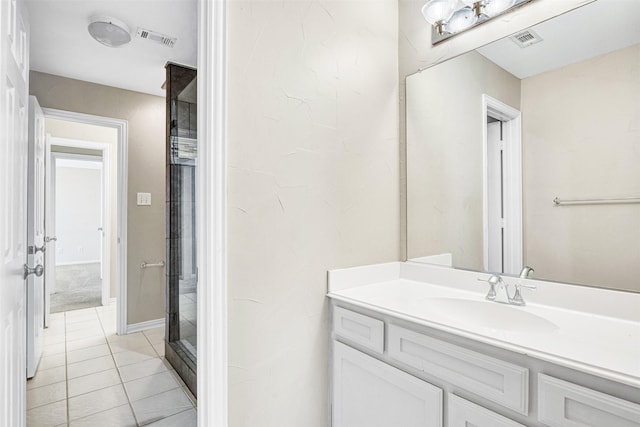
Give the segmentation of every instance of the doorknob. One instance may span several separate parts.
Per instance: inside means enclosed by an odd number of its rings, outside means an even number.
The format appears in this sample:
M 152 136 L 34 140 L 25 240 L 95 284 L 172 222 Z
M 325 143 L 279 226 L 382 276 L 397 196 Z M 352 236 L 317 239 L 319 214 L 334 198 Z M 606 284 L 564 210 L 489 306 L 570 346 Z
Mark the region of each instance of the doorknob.
M 35 254 L 39 251 L 43 252 L 43 254 L 46 250 L 46 247 L 44 243 L 41 247 L 33 246 L 28 246 L 28 253 L 31 254 Z
M 57 237 L 56 236 L 50 237 L 49 238 L 48 236 L 44 238 L 45 243 L 48 243 L 52 241 L 57 241 Z
M 103 227 L 98 227 L 97 230 L 99 231 L 103 231 Z
M 44 267 L 40 264 L 36 265 L 33 269 L 26 264 L 24 264 L 24 279 L 28 279 L 26 278 L 31 274 L 35 274 L 36 277 L 40 277 L 43 275 L 44 271 Z

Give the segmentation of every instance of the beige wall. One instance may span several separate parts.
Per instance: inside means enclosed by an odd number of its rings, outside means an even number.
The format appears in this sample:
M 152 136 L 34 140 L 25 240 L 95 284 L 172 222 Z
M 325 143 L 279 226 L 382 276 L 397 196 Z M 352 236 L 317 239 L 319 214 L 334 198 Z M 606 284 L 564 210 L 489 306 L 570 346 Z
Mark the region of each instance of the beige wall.
M 452 253 L 455 266 L 483 270 L 483 139 L 482 130 L 484 118 L 482 110 L 482 95 L 486 94 L 518 110 L 520 103 L 520 80 L 477 53 L 471 52 L 407 78 L 407 153 L 407 228 L 410 237 L 407 241 L 407 256 L 413 258 L 443 253 Z
M 110 294 L 111 298 L 115 298 L 117 294 L 116 280 L 117 252 L 117 161 L 117 129 L 49 118 L 45 118 L 45 129 L 46 133 L 54 137 L 78 140 L 104 143 L 110 146 L 111 163 L 110 172 L 110 214 L 111 218 L 110 225 L 110 243 L 111 247 L 110 254 Z M 74 147 L 58 146 L 52 146 L 52 152 L 59 152 L 72 154 L 91 155 L 102 155 L 101 151 L 92 150 Z
M 420 13 L 425 0 L 399 0 L 399 93 L 399 132 L 401 209 L 401 247 L 403 259 L 406 259 L 407 238 L 406 205 L 406 138 L 405 95 L 406 91 L 405 82 L 406 77 L 420 70 L 442 62 L 485 45 L 494 41 L 583 5 L 590 3 L 595 0 L 536 0 L 514 11 L 465 32 L 435 46 L 431 46 L 431 28 Z
M 640 291 L 640 281 L 634 267 L 640 264 L 640 205 L 615 205 L 554 207 L 552 201 L 556 196 L 562 199 L 583 198 L 631 197 L 640 195 L 640 67 L 640 44 L 522 80 L 523 147 L 525 175 L 524 179 L 525 261 L 536 268 L 536 275 L 556 280 Z
M 229 424 L 234 427 L 245 426 L 328 426 L 328 309 L 326 297 L 327 269 L 399 260 L 398 124 L 397 1 L 391 0 L 317 2 L 302 0 L 278 2 L 264 1 L 230 1 L 228 15 L 229 75 L 229 230 Z
M 165 282 L 164 269 L 150 269 L 142 271 L 140 265 L 142 261 L 156 262 L 164 259 L 165 255 L 165 102 L 164 98 L 31 71 L 30 77 L 30 92 L 38 98 L 40 106 L 128 120 L 128 214 L 127 283 L 128 323 L 132 324 L 164 317 L 165 297 Z M 150 192 L 152 196 L 152 206 L 136 206 L 136 192 Z

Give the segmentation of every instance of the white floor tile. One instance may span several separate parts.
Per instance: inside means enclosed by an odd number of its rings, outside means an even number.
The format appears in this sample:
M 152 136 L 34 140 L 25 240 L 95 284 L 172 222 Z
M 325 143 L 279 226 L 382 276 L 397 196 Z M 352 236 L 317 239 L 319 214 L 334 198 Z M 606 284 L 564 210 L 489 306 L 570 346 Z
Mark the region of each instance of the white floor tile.
M 165 346 L 164 342 L 161 343 L 152 345 L 153 348 L 156 352 L 158 356 L 163 358 L 165 355 Z
M 78 396 L 69 398 L 68 402 L 69 406 L 69 416 L 71 420 L 75 420 L 81 418 L 126 404 L 128 401 L 122 385 L 118 385 L 99 390 Z
M 105 344 L 96 346 L 67 352 L 67 364 L 75 363 L 86 360 L 103 356 L 110 355 L 109 347 Z
M 134 350 L 145 347 L 149 346 L 150 344 L 149 340 L 141 333 L 136 333 L 136 334 L 121 336 L 109 336 L 109 344 L 113 353 L 117 353 L 125 351 Z
M 112 356 L 110 355 L 100 357 L 79 362 L 67 365 L 67 374 L 69 379 L 77 378 L 86 375 L 104 371 L 111 369 L 115 369 L 115 364 Z
M 39 371 L 66 365 L 66 353 L 60 353 L 54 355 L 42 357 L 39 363 L 37 370 Z
M 139 423 L 143 425 L 158 421 L 162 419 L 189 409 L 193 408 L 188 398 L 181 389 L 176 389 L 137 401 L 131 403 L 136 417 Z
M 171 369 L 170 372 L 173 376 L 176 381 L 178 382 L 181 387 L 185 387 L 186 385 L 182 379 L 179 375 L 175 370 Z
M 121 383 L 120 377 L 116 369 L 110 369 L 112 370 L 103 371 L 68 380 L 68 392 L 70 398 L 79 395 L 116 385 Z
M 61 333 L 53 334 L 43 334 L 43 345 L 49 345 L 53 344 L 64 343 L 66 339 L 66 335 L 65 335 L 64 331 Z
M 97 314 L 94 309 L 93 313 L 84 313 L 81 315 L 67 316 L 65 320 L 67 327 L 72 324 L 76 324 L 85 323 L 98 320 Z M 66 313 L 72 313 L 71 311 Z
M 155 339 L 159 337 L 163 339 L 164 339 L 165 335 L 165 327 L 163 326 L 161 327 L 155 328 L 142 331 L 144 335 L 151 339 Z
M 33 408 L 66 399 L 66 382 L 61 382 L 29 390 L 27 390 L 27 409 Z
M 195 409 L 190 409 L 163 419 L 148 425 L 148 426 L 159 427 L 197 427 L 197 413 Z
M 156 353 L 151 345 L 134 350 L 128 351 L 124 351 L 119 353 L 115 353 L 114 356 L 115 362 L 118 367 L 141 362 L 145 360 L 151 359 L 157 357 Z
M 44 344 L 42 353 L 43 357 L 57 354 L 64 353 L 66 349 L 66 345 L 63 341 L 62 343 L 51 344 L 49 345 L 45 345 Z
M 27 427 L 43 427 L 56 426 L 62 424 L 66 424 L 67 420 L 67 400 L 62 400 L 57 402 L 41 406 L 27 411 Z
M 170 367 L 166 361 L 159 358 L 154 358 L 145 361 L 120 367 L 118 368 L 123 381 L 128 382 L 151 375 L 168 371 Z
M 107 343 L 106 339 L 103 335 L 101 336 L 95 336 L 87 338 L 75 340 L 71 341 L 67 340 L 67 351 L 71 351 L 95 346 Z
M 129 404 L 118 406 L 118 407 L 91 415 L 87 417 L 78 419 L 71 422 L 69 426 L 73 427 L 136 427 L 137 425 L 133 413 Z
M 100 321 L 96 318 L 97 319 L 90 319 L 79 322 L 67 324 L 66 327 L 66 334 L 82 330 L 89 328 L 99 328 L 102 326 Z
M 115 306 L 92 308 L 51 315 L 50 327 L 44 331 L 45 341 L 44 354 L 34 379 L 28 382 L 27 400 L 28 414 L 28 427 L 54 426 L 133 427 L 137 425 L 174 426 L 187 427 L 196 425 L 197 416 L 194 399 L 164 357 L 164 345 L 165 328 L 161 327 L 123 336 L 116 336 L 116 311 Z M 72 421 L 67 422 L 67 413 Z
M 31 389 L 43 386 L 60 382 L 65 381 L 66 377 L 66 366 L 59 366 L 58 367 L 42 370 L 38 370 L 33 378 L 27 381 L 27 389 Z
M 153 375 L 128 382 L 124 384 L 129 400 L 133 402 L 145 398 L 170 390 L 181 387 L 170 372 L 165 372 Z
M 100 337 L 104 336 L 104 333 L 102 327 L 95 327 L 91 327 L 85 328 L 74 331 L 68 332 L 66 335 L 66 340 L 67 342 L 71 341 L 75 341 L 85 339 L 96 337 Z
M 182 388 L 185 393 L 190 400 L 193 405 L 197 408 L 197 400 L 190 390 L 185 386 L 182 387 Z

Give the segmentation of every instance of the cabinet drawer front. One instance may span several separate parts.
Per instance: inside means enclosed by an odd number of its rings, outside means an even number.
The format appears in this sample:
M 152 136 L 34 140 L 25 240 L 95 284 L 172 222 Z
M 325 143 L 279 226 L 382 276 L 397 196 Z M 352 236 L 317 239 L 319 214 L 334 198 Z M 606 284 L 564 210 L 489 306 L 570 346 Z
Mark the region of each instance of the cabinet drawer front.
M 332 427 L 390 427 L 394 426 L 411 427 L 442 427 L 443 393 L 441 389 L 337 341 L 334 341 L 332 415 Z
M 336 334 L 351 341 L 374 351 L 379 354 L 382 354 L 384 350 L 384 322 L 373 318 L 338 307 L 334 307 L 333 316 L 333 327 Z
M 589 427 L 593 426 L 622 427 L 640 427 L 640 405 L 635 404 L 612 396 L 545 375 L 539 373 L 538 380 L 538 399 L 539 403 L 538 418 L 540 422 L 552 427 Z
M 438 340 L 394 325 L 388 325 L 388 351 L 390 357 L 429 374 L 504 406 L 524 415 L 528 415 L 528 369 Z
M 468 427 L 471 425 L 477 427 L 527 427 L 496 413 L 452 394 L 448 394 L 448 427 Z

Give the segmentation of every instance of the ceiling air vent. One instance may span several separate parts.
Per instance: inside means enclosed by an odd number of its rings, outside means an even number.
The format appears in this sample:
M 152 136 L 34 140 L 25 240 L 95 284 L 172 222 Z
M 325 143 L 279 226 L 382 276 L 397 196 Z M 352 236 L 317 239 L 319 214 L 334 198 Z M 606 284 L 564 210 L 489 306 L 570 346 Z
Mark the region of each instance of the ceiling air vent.
M 541 37 L 531 29 L 527 29 L 516 34 L 510 37 L 511 40 L 521 48 L 525 48 L 537 43 L 538 43 L 544 40 Z
M 147 39 L 171 48 L 176 44 L 177 38 L 168 36 L 160 33 L 148 30 L 142 28 L 138 28 L 136 35 L 138 38 Z

